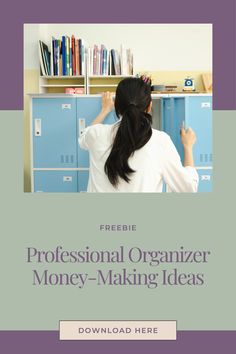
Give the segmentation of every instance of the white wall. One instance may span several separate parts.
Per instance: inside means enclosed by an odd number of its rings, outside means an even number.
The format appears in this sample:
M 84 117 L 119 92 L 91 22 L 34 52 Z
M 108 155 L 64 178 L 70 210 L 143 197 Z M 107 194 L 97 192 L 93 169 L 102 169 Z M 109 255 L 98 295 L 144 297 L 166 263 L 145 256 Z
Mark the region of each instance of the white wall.
M 177 71 L 181 70 L 202 71 L 212 71 L 212 24 L 107 24 L 29 24 L 25 26 L 25 68 L 28 69 L 38 68 L 38 57 L 35 43 L 39 38 L 45 41 L 49 44 L 51 35 L 59 39 L 63 35 L 74 35 L 78 38 L 83 38 L 88 45 L 99 44 L 104 44 L 109 48 L 119 49 L 121 43 L 125 46 L 133 49 L 135 71 L 143 70 L 152 71 Z
M 38 60 L 39 51 L 38 47 L 39 33 L 39 25 L 26 25 L 25 23 L 24 28 L 24 68 L 27 69 L 34 69 L 39 67 Z

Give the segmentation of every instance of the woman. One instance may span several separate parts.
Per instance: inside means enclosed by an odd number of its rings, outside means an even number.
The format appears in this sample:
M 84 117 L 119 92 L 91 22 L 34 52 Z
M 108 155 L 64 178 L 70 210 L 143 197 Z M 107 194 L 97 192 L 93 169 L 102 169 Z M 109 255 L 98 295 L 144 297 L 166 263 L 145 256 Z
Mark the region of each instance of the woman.
M 195 134 L 190 127 L 187 131 L 181 127 L 181 137 L 184 149 L 184 168 L 173 143 L 168 134 L 151 128 L 152 118 L 150 114 L 152 105 L 150 85 L 138 78 L 126 78 L 120 82 L 117 88 L 114 105 L 111 93 L 104 93 L 102 99 L 102 108 L 100 113 L 93 122 L 91 126 L 87 127 L 79 140 L 81 148 L 88 150 L 90 154 L 90 173 L 88 187 L 88 192 L 162 192 L 164 180 L 172 192 L 197 192 L 198 182 L 198 175 L 194 166 L 192 148 L 196 140 Z M 114 106 L 119 121 L 112 125 L 101 124 L 106 116 L 112 111 Z

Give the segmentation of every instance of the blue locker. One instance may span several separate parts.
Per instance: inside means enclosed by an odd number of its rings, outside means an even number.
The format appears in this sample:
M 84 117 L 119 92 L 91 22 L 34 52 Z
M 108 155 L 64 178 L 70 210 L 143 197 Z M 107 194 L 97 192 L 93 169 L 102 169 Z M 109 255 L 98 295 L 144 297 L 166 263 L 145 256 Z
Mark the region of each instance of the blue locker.
M 152 108 L 151 112 L 152 118 L 152 128 L 155 129 L 160 130 L 161 128 L 161 108 L 162 110 L 161 104 L 162 100 L 158 97 L 159 98 L 153 97 L 152 102 Z
M 87 192 L 88 181 L 89 177 L 89 170 L 85 171 L 79 171 L 78 174 L 78 192 Z
M 197 137 L 197 141 L 194 147 L 194 160 L 196 166 L 212 166 L 212 97 L 208 96 L 203 96 L 201 97 L 190 97 L 186 98 L 186 119 L 185 117 L 187 127 L 191 126 L 195 132 Z
M 212 169 L 197 169 L 197 170 L 199 177 L 199 183 L 198 192 L 211 192 L 212 190 Z
M 78 180 L 77 171 L 35 171 L 34 174 L 34 191 L 37 192 L 77 192 Z
M 163 131 L 164 131 L 171 136 L 173 135 L 174 131 L 173 122 L 174 124 L 174 115 L 173 117 L 174 111 L 174 98 L 166 98 L 161 100 L 162 104 L 161 113 L 162 121 L 161 123 L 162 127 L 161 127 Z
M 78 142 L 78 138 L 81 133 L 92 121 L 97 116 L 101 109 L 101 97 L 95 96 L 67 97 L 40 98 L 36 97 L 32 98 L 32 118 L 33 168 L 69 168 L 89 168 L 89 157 L 88 152 L 80 149 Z M 180 155 L 183 160 L 183 149 L 179 132 L 183 122 L 186 128 L 191 126 L 197 134 L 197 142 L 194 149 L 195 166 L 202 167 L 212 166 L 212 97 L 208 96 L 190 96 L 180 97 L 175 97 L 161 98 L 161 105 L 162 129 L 170 135 Z M 34 191 L 57 192 L 83 192 L 87 190 L 89 171 L 43 171 L 34 171 Z M 199 169 L 200 179 L 199 192 L 211 191 L 211 170 Z M 114 111 L 108 115 L 104 122 L 106 124 L 111 124 L 118 121 Z
M 181 159 L 183 163 L 183 147 L 181 142 L 180 133 L 180 129 L 184 122 L 185 112 L 185 106 L 184 102 L 185 98 L 179 98 L 177 99 L 172 97 L 170 98 L 166 98 L 162 99 L 162 130 L 166 132 L 171 138 L 181 158 Z
M 194 160 L 196 166 L 212 166 L 212 97 L 208 96 L 188 96 L 184 97 L 164 98 L 162 105 L 162 126 L 164 131 L 168 133 L 171 137 L 180 155 L 182 161 L 183 163 L 183 148 L 180 136 L 180 129 L 183 124 L 185 128 L 191 127 L 195 132 L 197 137 L 197 141 L 193 148 Z
M 187 127 L 186 124 L 186 118 L 185 103 L 185 99 L 187 98 L 176 98 L 174 99 L 173 108 L 173 121 L 174 119 L 173 126 L 172 139 L 177 149 L 183 163 L 184 151 L 183 146 L 181 141 L 180 130 L 182 126 Z
M 33 160 L 33 168 L 70 168 L 77 167 L 77 147 L 76 122 L 76 98 L 68 98 L 33 98 L 32 111 Z
M 90 125 L 91 123 L 101 111 L 101 97 L 94 97 L 88 96 L 90 97 L 77 97 L 77 119 L 78 133 L 78 137 L 83 132 L 84 128 Z M 88 152 L 80 148 L 78 143 L 78 167 L 89 167 L 89 156 Z M 104 124 L 112 124 L 116 122 L 117 118 L 114 111 L 108 115 L 104 121 Z

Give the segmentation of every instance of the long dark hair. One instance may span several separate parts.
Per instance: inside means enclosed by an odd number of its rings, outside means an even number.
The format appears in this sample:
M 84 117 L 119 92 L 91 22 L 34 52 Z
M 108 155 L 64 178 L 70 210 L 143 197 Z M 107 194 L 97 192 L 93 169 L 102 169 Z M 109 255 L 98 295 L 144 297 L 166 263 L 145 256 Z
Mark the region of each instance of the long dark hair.
M 151 125 L 152 121 L 152 116 L 146 112 L 151 102 L 151 87 L 142 80 L 138 78 L 126 78 L 119 83 L 116 91 L 115 104 L 115 109 L 117 117 L 122 117 L 109 155 L 106 161 L 104 168 L 110 182 L 115 187 L 117 187 L 119 181 L 119 177 L 129 183 L 130 181 L 130 174 L 136 172 L 129 166 L 128 161 L 129 157 L 134 154 L 135 151 L 143 147 L 148 142 L 151 137 L 152 133 Z

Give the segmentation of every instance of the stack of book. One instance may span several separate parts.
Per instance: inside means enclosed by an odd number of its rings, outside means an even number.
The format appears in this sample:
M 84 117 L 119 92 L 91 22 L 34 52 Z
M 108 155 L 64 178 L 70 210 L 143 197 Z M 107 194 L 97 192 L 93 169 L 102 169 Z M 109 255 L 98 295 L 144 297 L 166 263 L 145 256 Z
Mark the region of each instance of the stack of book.
M 40 40 L 39 41 L 39 55 L 40 63 L 41 75 L 45 76 L 46 75 L 51 75 L 51 54 L 48 49 L 48 46 Z
M 51 52 L 47 45 L 43 42 L 39 40 L 39 55 L 40 61 L 41 75 L 46 76 L 74 76 L 85 75 L 85 45 L 83 39 L 76 39 L 74 35 L 70 36 L 62 36 L 62 39 L 56 39 L 52 36 L 51 45 Z
M 119 75 L 133 75 L 133 55 L 130 49 L 124 49 L 122 45 L 119 51 L 114 49 L 108 50 L 103 43 L 100 47 L 96 45 L 92 48 L 88 48 L 88 75 L 93 76 L 98 76 Z

